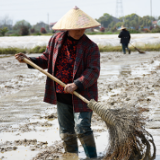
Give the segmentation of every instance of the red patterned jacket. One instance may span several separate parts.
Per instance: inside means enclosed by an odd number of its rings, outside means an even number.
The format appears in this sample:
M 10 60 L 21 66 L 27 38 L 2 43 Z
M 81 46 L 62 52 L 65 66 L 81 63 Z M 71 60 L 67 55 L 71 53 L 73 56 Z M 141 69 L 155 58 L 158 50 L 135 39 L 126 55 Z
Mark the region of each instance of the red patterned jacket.
M 85 35 L 83 35 L 79 41 L 77 45 L 76 56 L 73 72 L 73 82 L 77 85 L 79 89 L 76 91 L 78 92 L 88 100 L 95 99 L 97 102 L 98 98 L 97 79 L 98 79 L 100 72 L 100 55 L 98 46 L 93 42 Z M 47 69 L 50 74 L 54 75 L 56 58 L 63 44 L 63 39 L 64 41 L 65 36 L 67 36 L 67 32 L 59 32 L 52 36 L 49 41 L 48 45 L 45 52 L 40 56 L 36 58 L 37 57 L 30 57 L 32 61 L 42 68 Z M 56 104 L 57 100 L 56 99 L 55 85 L 54 81 L 47 77 L 45 91 L 44 102 L 46 102 L 52 104 Z M 74 112 L 84 112 L 91 111 L 88 107 L 86 103 L 81 100 L 77 97 L 73 95 L 72 98 L 73 102 Z M 28 67 L 31 68 L 33 67 Z

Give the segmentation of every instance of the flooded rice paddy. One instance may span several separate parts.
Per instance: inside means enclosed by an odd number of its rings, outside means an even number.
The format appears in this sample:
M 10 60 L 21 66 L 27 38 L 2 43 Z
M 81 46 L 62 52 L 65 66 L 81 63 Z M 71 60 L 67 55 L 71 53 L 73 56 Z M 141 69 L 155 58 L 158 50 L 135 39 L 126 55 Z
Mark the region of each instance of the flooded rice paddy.
M 46 76 L 36 70 L 31 70 L 27 68 L 26 64 L 21 64 L 16 61 L 13 56 L 0 58 L 0 160 L 49 160 L 53 159 L 62 160 L 75 160 L 84 159 L 85 155 L 82 147 L 79 141 L 79 155 L 65 155 L 59 135 L 57 118 L 56 105 L 51 105 L 43 102 L 44 91 Z M 156 144 L 157 152 L 156 160 L 160 160 L 160 78 L 160 52 L 146 52 L 146 54 L 139 54 L 135 52 L 130 55 L 124 55 L 121 53 L 116 52 L 114 53 L 101 53 L 101 73 L 98 81 L 99 95 L 99 102 L 105 105 L 109 108 L 132 107 L 140 107 L 145 109 L 144 116 L 149 118 L 146 122 L 146 128 L 152 135 Z M 92 128 L 94 132 L 99 160 L 105 155 L 108 139 L 108 133 L 104 123 L 95 113 L 92 119 Z M 28 56 L 38 56 L 38 54 L 32 54 Z

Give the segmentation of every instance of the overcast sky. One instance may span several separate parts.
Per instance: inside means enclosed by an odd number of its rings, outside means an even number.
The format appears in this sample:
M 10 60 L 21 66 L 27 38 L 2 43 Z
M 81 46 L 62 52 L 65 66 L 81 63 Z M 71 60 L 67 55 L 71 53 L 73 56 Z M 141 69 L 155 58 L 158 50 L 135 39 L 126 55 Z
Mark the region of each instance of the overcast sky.
M 57 21 L 67 12 L 72 8 L 75 6 L 77 6 L 82 10 L 92 17 L 94 18 L 98 18 L 104 14 L 104 13 L 108 13 L 113 16 L 117 16 L 117 12 L 120 16 L 122 13 L 121 9 L 123 9 L 123 13 L 124 16 L 130 14 L 135 13 L 141 17 L 145 15 L 151 15 L 156 17 L 160 16 L 160 0 L 119 0 L 119 2 L 122 1 L 122 7 L 120 7 L 121 2 L 119 5 L 118 13 L 116 7 L 118 0 L 42 0 L 0 0 L 0 19 L 2 19 L 7 16 L 14 21 L 12 22 L 14 23 L 20 20 L 25 20 L 31 23 L 32 25 L 37 23 L 38 22 L 42 21 L 46 23 L 56 22 Z M 151 13 L 151 8 L 152 8 L 152 12 Z M 152 7 L 151 6 L 150 4 L 152 4 Z

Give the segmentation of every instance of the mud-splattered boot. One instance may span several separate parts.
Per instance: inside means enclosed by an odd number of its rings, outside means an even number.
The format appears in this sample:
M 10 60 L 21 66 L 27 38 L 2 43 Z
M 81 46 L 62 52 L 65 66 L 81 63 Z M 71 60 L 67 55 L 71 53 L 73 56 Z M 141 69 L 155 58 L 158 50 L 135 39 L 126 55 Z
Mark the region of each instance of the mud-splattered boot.
M 131 54 L 131 50 L 128 48 L 127 47 L 128 53 L 129 54 Z
M 65 152 L 73 153 L 77 153 L 78 155 L 78 148 L 77 137 L 75 135 L 71 134 L 61 134 L 61 137 L 63 141 L 63 146 L 65 150 Z
M 93 134 L 89 135 L 85 136 L 87 135 L 83 136 L 85 135 L 78 135 L 78 137 L 84 149 L 85 153 L 88 158 L 97 158 L 97 155 L 95 142 Z

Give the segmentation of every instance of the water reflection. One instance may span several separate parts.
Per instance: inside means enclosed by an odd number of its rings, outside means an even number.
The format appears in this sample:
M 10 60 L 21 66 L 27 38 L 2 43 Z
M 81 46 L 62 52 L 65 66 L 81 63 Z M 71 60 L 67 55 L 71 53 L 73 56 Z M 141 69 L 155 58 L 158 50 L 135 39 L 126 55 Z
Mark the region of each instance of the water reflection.
M 130 65 L 122 65 L 119 72 L 120 75 L 128 76 L 131 75 L 132 72 L 131 69 Z

